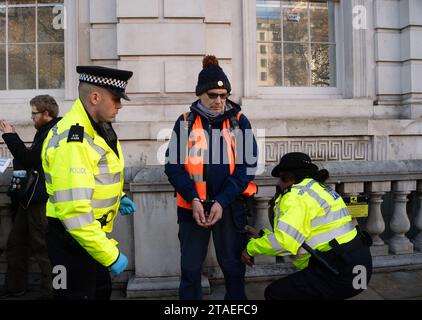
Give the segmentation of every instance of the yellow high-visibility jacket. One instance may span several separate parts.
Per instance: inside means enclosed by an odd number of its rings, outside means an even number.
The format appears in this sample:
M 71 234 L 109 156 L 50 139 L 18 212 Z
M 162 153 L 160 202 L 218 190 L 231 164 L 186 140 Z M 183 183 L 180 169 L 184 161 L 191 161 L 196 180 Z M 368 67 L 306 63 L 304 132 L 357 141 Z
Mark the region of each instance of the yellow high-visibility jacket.
M 335 237 L 339 244 L 350 242 L 356 236 L 357 232 L 352 222 L 352 218 L 342 198 L 332 189 L 328 187 L 325 188 L 313 179 L 308 178 L 299 183 L 292 186 L 289 192 L 279 196 L 276 201 L 274 208 L 274 233 L 265 228 L 263 237 L 250 240 L 247 246 L 247 253 L 252 256 L 260 254 L 270 256 L 281 256 L 289 254 L 297 255 L 302 243 L 306 241 L 309 246 L 320 251 L 328 251 L 332 247 L 327 243 Z M 294 261 L 294 264 L 300 269 L 307 268 L 311 254 L 307 253 Z
M 59 219 L 70 234 L 95 260 L 107 267 L 117 260 L 119 253 L 116 240 L 106 238 L 106 232 L 111 232 L 113 227 L 113 221 L 118 211 L 120 200 L 123 195 L 123 187 L 124 179 L 123 175 L 124 163 L 122 151 L 119 143 L 117 142 L 118 157 L 105 141 L 94 129 L 79 98 L 74 104 L 72 108 L 50 131 L 44 142 L 42 152 L 42 163 L 46 179 L 46 187 L 49 198 L 46 209 L 48 217 Z M 97 219 L 106 216 L 107 223 L 103 228 Z M 83 137 L 79 136 L 81 127 L 83 127 Z M 77 124 L 80 130 L 74 130 Z

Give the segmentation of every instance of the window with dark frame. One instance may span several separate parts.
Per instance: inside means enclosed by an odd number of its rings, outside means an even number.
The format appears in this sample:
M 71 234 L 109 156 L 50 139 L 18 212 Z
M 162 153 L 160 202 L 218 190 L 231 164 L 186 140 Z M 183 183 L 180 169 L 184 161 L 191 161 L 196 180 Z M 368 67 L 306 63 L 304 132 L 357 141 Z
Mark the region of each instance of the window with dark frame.
M 64 9 L 63 0 L 12 0 L 0 1 L 0 90 L 64 89 Z
M 261 59 L 261 66 L 262 68 L 266 68 L 267 66 L 267 59 Z
M 336 87 L 336 55 L 334 3 L 332 0 L 312 0 L 268 1 L 256 0 L 257 28 L 257 61 L 268 60 L 267 66 L 258 68 L 258 86 L 286 87 Z M 263 67 L 268 75 L 266 81 L 262 80 Z M 266 33 L 264 42 L 261 37 L 262 32 Z M 266 50 L 262 50 L 264 45 Z
M 261 72 L 261 81 L 266 81 L 267 79 L 267 72 Z

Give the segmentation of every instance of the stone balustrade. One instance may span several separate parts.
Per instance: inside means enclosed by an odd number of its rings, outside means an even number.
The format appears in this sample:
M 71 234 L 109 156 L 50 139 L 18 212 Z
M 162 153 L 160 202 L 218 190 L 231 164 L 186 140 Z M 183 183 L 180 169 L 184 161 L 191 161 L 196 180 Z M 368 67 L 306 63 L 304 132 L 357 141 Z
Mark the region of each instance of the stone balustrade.
M 326 162 L 318 163 L 321 168 L 326 168 L 330 173 L 328 184 L 343 196 L 353 196 L 364 193 L 369 197 L 369 212 L 368 217 L 355 218 L 355 222 L 371 234 L 373 241 L 372 252 L 375 268 L 405 268 L 411 266 L 422 265 L 422 160 L 408 160 L 404 161 L 368 161 Z M 114 279 L 114 282 L 127 284 L 127 297 L 153 297 L 177 295 L 180 272 L 180 250 L 179 245 L 176 207 L 173 188 L 168 182 L 162 167 L 150 167 L 140 169 L 128 168 L 125 175 L 127 182 L 127 191 L 133 198 L 139 210 L 132 218 L 119 216 L 112 236 L 119 241 L 119 245 L 129 258 L 131 268 L 122 276 Z M 275 190 L 275 179 L 268 174 L 273 166 L 268 166 L 264 174 L 256 178 L 259 189 L 254 201 L 254 211 L 248 222 L 257 228 L 271 228 L 268 216 L 268 202 Z M 282 276 L 295 271 L 290 258 L 256 257 L 256 266 L 247 269 L 247 278 L 251 280 L 267 279 Z M 11 224 L 8 199 L 6 195 L 6 183 L 2 179 L 0 187 L 0 249 L 4 249 Z M 223 277 L 215 256 L 213 245 L 211 240 L 208 255 L 204 264 L 203 288 L 206 294 L 210 289 L 209 280 L 221 280 Z M 5 269 L 0 258 L 0 282 Z
M 326 168 L 330 173 L 328 184 L 343 196 L 352 196 L 364 193 L 369 197 L 368 217 L 356 219 L 356 223 L 369 232 L 373 239 L 374 244 L 371 248 L 375 267 L 400 267 L 422 264 L 422 216 L 422 160 L 410 160 L 406 161 L 367 161 L 327 162 L 319 163 L 321 168 Z M 129 280 L 127 291 L 128 297 L 139 297 L 151 295 L 177 295 L 180 259 L 177 233 L 175 201 L 172 188 L 168 183 L 161 167 L 142 169 L 129 186 L 134 198 L 144 216 L 134 223 L 140 228 L 135 234 L 136 276 Z M 271 165 L 264 174 L 255 178 L 259 188 L 250 222 L 257 228 L 270 227 L 268 216 L 268 202 L 275 190 L 275 179 L 270 176 Z M 294 271 L 289 258 L 281 259 L 260 256 L 256 258 L 256 266 L 247 269 L 247 277 L 254 280 L 282 276 Z M 204 264 L 204 278 L 203 285 L 205 294 L 209 289 L 209 280 L 216 280 L 224 278 L 217 262 L 211 240 L 209 254 Z M 417 197 L 410 197 L 416 193 Z
M 349 163 L 348 170 L 342 170 L 345 164 L 333 163 L 326 163 L 325 167 L 332 173 L 329 181 L 336 183 L 336 190 L 342 195 L 365 193 L 369 198 L 369 208 L 368 217 L 359 221 L 363 228 L 371 234 L 374 243 L 371 249 L 373 256 L 409 254 L 421 251 L 420 239 L 422 238 L 421 217 L 422 160 L 407 160 L 405 161 L 378 161 L 361 163 L 357 162 Z M 391 198 L 389 202 L 383 203 L 387 196 Z M 408 234 L 417 234 L 409 240 Z M 416 197 L 410 197 L 411 193 L 416 193 Z M 409 199 L 414 199 L 410 204 Z

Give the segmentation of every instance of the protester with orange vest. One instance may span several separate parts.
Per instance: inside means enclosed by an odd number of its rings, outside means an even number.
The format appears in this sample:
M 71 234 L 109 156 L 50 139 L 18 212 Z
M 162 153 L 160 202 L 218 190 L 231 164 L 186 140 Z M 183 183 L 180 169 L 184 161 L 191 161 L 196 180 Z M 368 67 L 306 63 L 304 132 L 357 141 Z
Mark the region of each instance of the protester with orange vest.
M 186 112 L 177 119 L 166 155 L 165 173 L 177 192 L 177 207 L 181 256 L 181 280 L 179 288 L 179 297 L 183 300 L 202 299 L 201 276 L 202 266 L 206 256 L 210 237 L 212 232 L 217 259 L 225 278 L 226 290 L 225 299 L 233 300 L 246 299 L 244 284 L 245 267 L 241 261 L 240 256 L 246 245 L 247 241 L 243 233 L 247 218 L 247 210 L 246 199 L 256 193 L 257 187 L 253 182 L 257 161 L 257 145 L 248 119 L 240 111 L 240 106 L 228 99 L 231 89 L 230 82 L 214 56 L 206 56 L 203 60 L 203 69 L 199 74 L 195 93 L 200 98 L 191 105 L 190 112 Z

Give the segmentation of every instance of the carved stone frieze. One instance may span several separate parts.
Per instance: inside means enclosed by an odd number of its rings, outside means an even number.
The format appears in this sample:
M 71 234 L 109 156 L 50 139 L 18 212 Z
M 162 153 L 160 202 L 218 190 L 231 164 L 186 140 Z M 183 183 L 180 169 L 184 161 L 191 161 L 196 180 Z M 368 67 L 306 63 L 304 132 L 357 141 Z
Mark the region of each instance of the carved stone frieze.
M 265 154 L 267 162 L 278 162 L 281 156 L 289 152 L 303 152 L 309 154 L 312 159 L 316 161 L 346 161 L 367 160 L 371 160 L 370 138 L 337 138 L 322 137 L 320 138 L 290 138 L 273 141 L 265 141 Z

